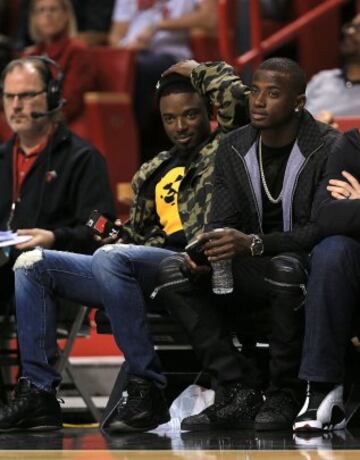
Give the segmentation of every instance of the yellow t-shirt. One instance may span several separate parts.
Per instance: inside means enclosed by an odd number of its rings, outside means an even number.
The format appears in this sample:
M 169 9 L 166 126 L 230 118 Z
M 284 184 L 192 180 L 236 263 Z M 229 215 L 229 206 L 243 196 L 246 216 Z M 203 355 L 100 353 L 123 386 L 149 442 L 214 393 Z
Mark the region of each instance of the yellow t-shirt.
M 185 170 L 185 166 L 177 166 L 167 171 L 165 174 L 155 186 L 155 197 L 156 209 L 160 222 L 163 227 L 164 231 L 168 236 L 176 232 L 184 230 L 182 224 L 178 210 L 178 193 L 181 182 L 184 176 Z

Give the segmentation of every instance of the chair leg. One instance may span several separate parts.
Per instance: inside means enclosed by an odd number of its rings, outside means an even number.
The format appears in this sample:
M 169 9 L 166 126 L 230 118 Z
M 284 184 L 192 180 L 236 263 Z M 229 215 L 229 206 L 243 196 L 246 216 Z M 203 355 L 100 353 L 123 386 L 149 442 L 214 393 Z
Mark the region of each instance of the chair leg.
M 56 365 L 56 369 L 59 373 L 63 373 L 64 370 L 68 362 L 69 356 L 70 354 L 77 336 L 85 318 L 89 311 L 89 307 L 85 306 L 81 306 L 77 315 L 74 321 L 67 339 L 66 344 L 63 350 L 61 350 L 61 354 L 59 359 Z
M 101 413 L 92 400 L 91 396 L 86 389 L 86 386 L 80 377 L 75 375 L 71 364 L 68 362 L 65 368 L 65 371 L 83 399 L 88 409 L 93 417 L 95 421 L 99 423 L 101 420 Z
M 101 414 L 93 402 L 91 397 L 86 389 L 86 384 L 82 381 L 80 377 L 74 374 L 72 365 L 70 364 L 69 357 L 75 341 L 85 318 L 90 308 L 86 306 L 81 306 L 71 328 L 65 347 L 61 352 L 61 354 L 56 366 L 57 371 L 62 374 L 66 373 L 84 401 L 91 414 L 94 418 L 96 422 L 100 422 L 101 418 Z
M 124 362 L 118 374 L 105 409 L 103 415 L 100 425 L 101 430 L 103 430 L 113 414 L 117 407 L 125 387 L 127 382 L 128 376 L 127 364 L 128 363 Z

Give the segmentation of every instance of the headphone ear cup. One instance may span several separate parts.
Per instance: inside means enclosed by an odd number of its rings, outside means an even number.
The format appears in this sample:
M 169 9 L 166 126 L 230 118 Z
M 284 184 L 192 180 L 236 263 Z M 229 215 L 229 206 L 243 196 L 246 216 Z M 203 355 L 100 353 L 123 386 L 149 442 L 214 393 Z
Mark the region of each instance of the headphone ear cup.
M 61 103 L 61 82 L 58 80 L 53 78 L 49 81 L 47 91 L 47 100 L 48 110 L 52 110 L 58 107 Z

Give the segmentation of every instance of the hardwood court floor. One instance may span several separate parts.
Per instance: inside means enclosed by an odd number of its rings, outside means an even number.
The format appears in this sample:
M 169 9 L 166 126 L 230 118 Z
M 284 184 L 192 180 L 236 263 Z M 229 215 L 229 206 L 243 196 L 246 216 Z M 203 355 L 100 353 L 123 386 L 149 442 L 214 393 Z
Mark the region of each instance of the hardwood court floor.
M 265 451 L 261 452 L 241 451 L 226 451 L 222 452 L 210 451 L 108 451 L 43 451 L 39 452 L 35 451 L 13 451 L 9 452 L 0 452 L 0 458 L 6 460 L 359 460 L 360 451 L 322 451 L 318 452 L 308 451 Z
M 317 460 L 360 460 L 360 428 L 329 434 L 306 437 L 295 436 L 291 433 L 280 432 L 258 433 L 251 431 L 229 431 L 206 433 L 200 433 L 161 431 L 147 433 L 116 436 L 102 435 L 97 429 L 81 428 L 66 428 L 59 432 L 31 434 L 17 433 L 0 435 L 0 460 L 169 460 Z

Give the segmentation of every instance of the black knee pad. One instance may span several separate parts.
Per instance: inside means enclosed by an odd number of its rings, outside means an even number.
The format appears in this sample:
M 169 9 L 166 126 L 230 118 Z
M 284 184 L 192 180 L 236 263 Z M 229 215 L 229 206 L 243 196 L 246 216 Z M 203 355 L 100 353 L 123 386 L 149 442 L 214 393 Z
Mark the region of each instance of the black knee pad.
M 154 299 L 160 292 L 171 288 L 188 282 L 186 271 L 185 262 L 185 253 L 179 253 L 168 257 L 161 262 L 158 269 L 157 276 L 156 287 L 151 295 L 151 299 Z
M 306 293 L 306 287 L 308 276 L 308 255 L 304 255 L 295 253 L 284 253 L 276 256 L 271 259 L 267 275 L 265 279 L 271 287 L 272 292 L 278 295 L 300 296 L 305 297 Z

